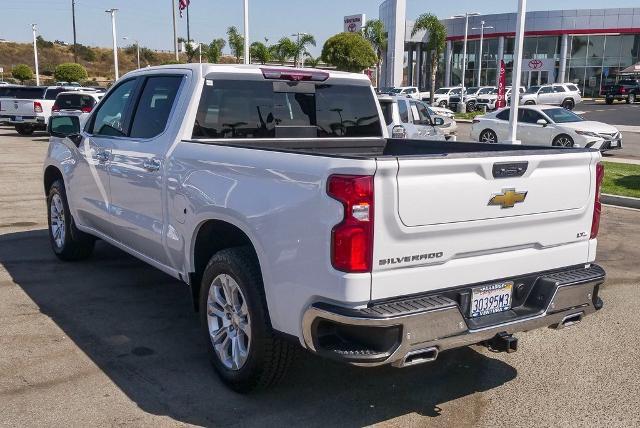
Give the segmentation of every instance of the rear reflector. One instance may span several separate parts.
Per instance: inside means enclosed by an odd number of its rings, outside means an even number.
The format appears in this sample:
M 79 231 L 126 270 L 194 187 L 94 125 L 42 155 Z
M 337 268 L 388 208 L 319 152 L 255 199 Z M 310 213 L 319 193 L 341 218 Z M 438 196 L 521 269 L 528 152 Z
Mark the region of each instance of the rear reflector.
M 329 74 L 325 72 L 294 69 L 280 69 L 262 68 L 262 73 L 265 79 L 276 80 L 303 81 L 324 81 L 329 78 Z
M 595 173 L 596 188 L 593 217 L 590 239 L 594 239 L 598 236 L 601 214 L 602 208 L 602 204 L 600 200 L 601 193 L 601 189 L 605 171 L 603 163 L 598 163 L 596 166 L 596 175 Z
M 372 266 L 373 240 L 374 185 L 372 176 L 342 175 L 333 175 L 328 178 L 327 192 L 329 196 L 341 202 L 344 207 L 344 217 L 342 222 L 333 228 L 331 245 L 332 249 L 331 258 L 333 267 L 340 271 L 351 273 L 358 273 L 371 272 Z

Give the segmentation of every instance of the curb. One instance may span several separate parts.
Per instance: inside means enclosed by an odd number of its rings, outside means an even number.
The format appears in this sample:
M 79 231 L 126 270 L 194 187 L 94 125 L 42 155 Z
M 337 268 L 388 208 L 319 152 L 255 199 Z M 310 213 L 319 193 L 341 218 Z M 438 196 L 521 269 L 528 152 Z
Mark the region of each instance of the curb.
M 472 123 L 474 122 L 470 119 L 456 119 L 454 116 L 454 119 L 452 120 L 454 120 L 458 123 Z
M 601 202 L 608 205 L 612 205 L 627 208 L 640 209 L 640 198 L 629 197 L 621 196 L 606 194 L 601 194 Z

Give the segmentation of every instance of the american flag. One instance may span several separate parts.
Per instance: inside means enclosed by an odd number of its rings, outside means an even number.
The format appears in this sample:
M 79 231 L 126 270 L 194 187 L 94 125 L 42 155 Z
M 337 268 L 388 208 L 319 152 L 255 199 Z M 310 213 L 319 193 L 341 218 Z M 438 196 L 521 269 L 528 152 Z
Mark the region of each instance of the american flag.
M 183 16 L 183 10 L 185 10 L 188 6 L 189 8 L 190 0 L 179 0 L 179 9 L 181 19 Z

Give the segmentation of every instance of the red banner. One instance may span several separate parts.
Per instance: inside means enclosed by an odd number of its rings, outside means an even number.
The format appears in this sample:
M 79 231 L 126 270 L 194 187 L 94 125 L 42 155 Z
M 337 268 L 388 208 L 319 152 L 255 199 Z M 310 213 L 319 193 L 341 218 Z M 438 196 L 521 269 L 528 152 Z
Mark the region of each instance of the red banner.
M 501 108 L 506 107 L 507 104 L 505 95 L 506 89 L 506 75 L 505 64 L 503 60 L 501 60 L 500 65 L 500 72 L 498 86 L 498 96 L 496 104 L 496 108 Z

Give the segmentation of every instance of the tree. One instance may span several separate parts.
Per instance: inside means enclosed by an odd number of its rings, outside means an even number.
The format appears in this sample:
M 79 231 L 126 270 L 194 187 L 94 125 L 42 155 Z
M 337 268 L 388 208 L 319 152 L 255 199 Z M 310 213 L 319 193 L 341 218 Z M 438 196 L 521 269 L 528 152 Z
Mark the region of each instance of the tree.
M 196 44 L 192 42 L 185 42 L 185 51 L 187 58 L 187 63 L 189 63 L 193 62 L 194 57 L 199 53 L 197 44 Z
M 445 49 L 447 32 L 446 34 L 446 28 L 435 15 L 428 13 L 419 16 L 414 25 L 412 32 L 412 37 L 421 31 L 426 31 L 428 36 L 427 49 L 430 53 L 431 82 L 430 99 L 431 105 L 434 100 L 434 96 L 439 59 Z
M 337 34 L 328 39 L 324 44 L 321 57 L 324 62 L 335 66 L 338 70 L 354 72 L 362 72 L 363 70 L 372 66 L 377 63 L 377 57 L 370 43 L 359 33 L 348 33 L 347 32 Z
M 294 43 L 295 48 L 293 51 L 294 65 L 297 67 L 301 65 L 301 60 L 305 55 L 309 53 L 307 49 L 308 46 L 316 46 L 316 41 L 313 35 L 307 34 L 300 34 L 293 43 Z
M 236 62 L 240 64 L 240 59 L 244 54 L 244 37 L 240 34 L 235 26 L 228 27 L 227 33 L 229 46 L 231 49 L 232 53 L 236 58 Z
M 219 63 L 222 56 L 222 51 L 226 45 L 226 41 L 222 38 L 218 38 L 213 40 L 209 45 L 206 51 L 205 55 L 210 63 Z
M 36 38 L 36 43 L 37 47 L 43 49 L 48 48 L 52 48 L 54 47 L 54 43 L 50 41 L 45 40 L 40 34 Z
M 383 22 L 380 20 L 372 20 L 367 22 L 363 31 L 364 36 L 371 44 L 376 53 L 378 60 L 376 64 L 376 83 L 379 88 L 380 86 L 380 74 L 382 59 L 387 48 L 388 42 L 388 34 L 385 30 Z
M 271 47 L 273 57 L 279 62 L 284 65 L 287 61 L 295 56 L 297 47 L 295 43 L 291 39 L 284 37 L 279 40 L 277 44 Z
M 57 66 L 54 72 L 54 76 L 56 80 L 60 81 L 71 82 L 79 82 L 87 79 L 88 75 L 86 69 L 82 65 L 75 63 L 64 63 Z
M 265 43 L 259 42 L 254 42 L 251 46 L 250 51 L 252 60 L 255 60 L 259 62 L 264 65 L 271 60 L 272 56 L 272 51 Z
M 308 53 L 306 53 L 305 58 L 305 65 L 312 68 L 316 68 L 320 62 L 320 57 L 318 57 L 314 58 L 313 56 Z
M 27 80 L 33 79 L 33 71 L 28 65 L 24 64 L 19 64 L 12 68 L 12 77 L 18 80 L 22 83 Z

